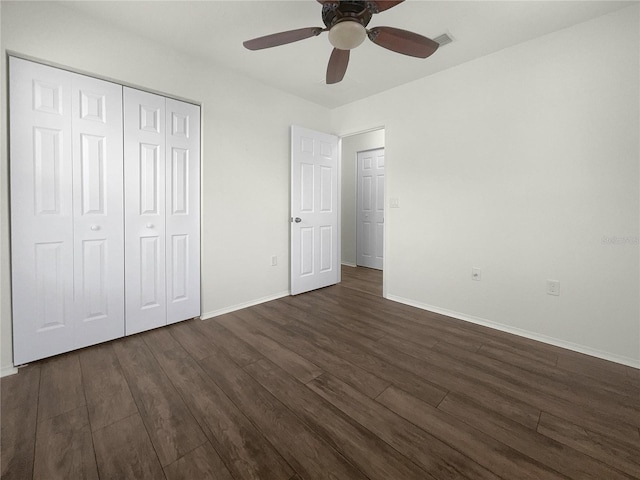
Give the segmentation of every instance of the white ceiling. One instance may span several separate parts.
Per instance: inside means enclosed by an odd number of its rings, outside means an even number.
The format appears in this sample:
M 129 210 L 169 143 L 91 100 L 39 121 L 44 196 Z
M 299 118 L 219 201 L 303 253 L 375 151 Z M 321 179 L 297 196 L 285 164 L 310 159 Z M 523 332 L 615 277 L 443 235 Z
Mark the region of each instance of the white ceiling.
M 329 108 L 333 108 L 426 76 L 467 61 L 622 8 L 636 2 L 606 1 L 438 1 L 408 0 L 398 6 L 374 16 L 369 26 L 390 26 L 412 31 L 432 38 L 446 32 L 456 40 L 443 47 L 428 59 L 418 59 L 391 52 L 368 41 L 353 51 L 345 79 L 337 85 L 324 85 L 326 65 L 332 50 L 326 34 L 291 44 L 259 51 L 247 51 L 241 43 L 245 40 L 282 31 L 314 26 L 323 27 L 320 4 L 313 0 L 203 1 L 93 1 L 61 2 L 67 6 L 186 54 L 247 75 L 262 82 Z

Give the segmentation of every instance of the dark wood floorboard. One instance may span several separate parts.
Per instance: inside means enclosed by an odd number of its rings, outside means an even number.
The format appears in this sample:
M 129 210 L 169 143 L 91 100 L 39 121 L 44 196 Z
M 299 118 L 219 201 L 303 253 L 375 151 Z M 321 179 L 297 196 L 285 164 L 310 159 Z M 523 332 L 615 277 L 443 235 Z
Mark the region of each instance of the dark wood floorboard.
M 224 320 L 220 319 L 218 321 L 264 356 L 272 361 L 303 383 L 307 382 L 323 373 L 321 369 L 314 364 L 294 352 L 249 326 L 243 320 L 242 312 L 225 315 Z
M 217 347 L 226 354 L 239 365 L 243 366 L 263 358 L 261 354 L 245 342 L 241 340 L 217 322 L 210 321 L 208 322 L 198 322 L 194 324 L 195 331 L 202 335 L 213 345 Z M 209 355 L 205 354 L 203 358 Z M 224 315 L 219 318 L 224 318 Z
M 246 371 L 267 390 L 301 418 L 304 422 L 312 428 L 329 444 L 349 458 L 368 478 L 384 480 L 395 478 L 423 480 L 428 476 L 426 472 L 378 437 L 373 435 L 356 421 L 316 395 L 309 389 L 297 382 L 278 367 L 265 359 L 244 367 Z
M 411 423 L 386 408 L 382 404 L 368 398 L 329 374 L 325 374 L 309 382 L 308 386 L 319 395 L 396 449 L 400 451 L 423 468 L 436 479 L 470 479 L 496 479 L 501 478 L 426 431 Z
M 341 270 L 343 283 L 348 284 L 351 289 L 360 291 L 378 296 L 382 296 L 383 273 L 381 270 L 363 267 L 353 267 L 343 266 Z
M 346 478 L 357 480 L 363 480 L 367 478 L 340 454 L 322 439 L 290 410 L 256 382 L 253 378 L 220 352 L 215 352 L 201 362 L 204 368 L 225 392 L 246 414 L 272 444 L 277 445 L 278 450 L 292 467 L 304 478 L 313 478 L 330 480 Z
M 220 456 L 226 467 L 236 479 L 245 479 L 258 480 L 266 478 L 277 480 L 285 480 L 291 477 L 294 472 L 272 444 L 268 441 L 244 413 L 229 399 L 225 393 L 188 353 L 179 344 L 170 350 L 159 350 L 150 345 L 163 369 L 172 380 L 190 410 L 204 431 L 208 439 Z
M 209 442 L 208 442 L 188 453 L 165 468 L 165 473 L 168 480 L 233 480 L 231 474 L 224 464 L 216 451 Z
M 88 414 L 86 406 L 82 406 L 38 423 L 33 478 L 40 480 L 65 480 L 69 479 L 98 480 L 98 474 Z
M 112 343 L 106 343 L 89 349 L 85 349 L 80 352 L 80 361 L 89 416 L 92 430 L 97 430 L 139 412 L 123 373 L 116 353 Z
M 518 424 L 507 419 L 492 415 L 490 411 L 477 404 L 468 398 L 464 399 L 453 394 L 448 396 L 438 408 L 451 414 L 493 437 L 499 441 L 570 478 L 591 479 L 621 479 L 629 477 L 587 455 L 583 454 L 567 445 L 556 441 L 551 438 L 525 428 Z
M 55 357 L 41 361 L 42 367 L 38 399 L 38 422 L 48 419 L 86 404 L 78 351 Z
M 2 378 L 0 385 L 1 400 L 0 409 L 0 446 L 1 454 L 0 458 L 1 476 L 2 480 L 23 480 L 32 478 L 36 433 L 38 401 L 38 394 L 40 386 L 40 379 L 41 365 L 35 364 L 20 370 L 20 374 Z
M 192 320 L 33 363 L 1 381 L 1 480 L 61 479 L 168 480 L 447 480 L 609 480 L 640 479 L 640 370 L 382 299 L 382 272 L 366 268 L 343 267 L 341 284 L 293 297 L 287 297 L 203 321 Z
M 559 442 L 605 463 L 613 466 L 620 465 L 624 471 L 631 473 L 635 477 L 640 478 L 640 445 L 636 444 L 625 444 L 621 442 L 617 442 L 607 437 L 545 412 L 541 416 L 537 431 L 542 434 Z
M 136 414 L 118 421 L 93 433 L 93 439 L 100 480 L 121 480 L 125 479 L 148 480 L 164 480 L 164 474 L 158 457 L 155 451 L 140 415 Z
M 266 312 L 260 309 L 261 305 L 244 311 L 243 318 L 246 322 L 259 329 L 271 338 L 289 348 L 305 358 L 312 360 L 325 371 L 329 371 L 348 384 L 372 398 L 378 396 L 390 383 L 334 354 L 325 349 L 318 347 L 308 339 L 288 331 L 270 322 L 268 313 L 262 315 L 256 312 Z
M 414 424 L 427 431 L 451 447 L 459 450 L 481 465 L 497 474 L 502 478 L 511 478 L 537 480 L 541 478 L 558 479 L 562 477 L 549 468 L 534 461 L 525 455 L 518 452 L 506 444 L 501 443 L 485 433 L 472 427 L 440 410 L 422 402 L 409 394 L 391 386 L 376 399 L 392 411 Z
M 168 465 L 197 447 L 205 443 L 207 439 L 199 425 L 193 417 L 170 380 L 162 370 L 145 343 L 144 336 L 138 335 L 115 342 L 115 350 L 119 357 L 134 399 L 162 466 Z M 166 329 L 154 332 L 146 338 L 168 333 Z M 140 363 L 136 360 L 144 356 L 145 360 Z

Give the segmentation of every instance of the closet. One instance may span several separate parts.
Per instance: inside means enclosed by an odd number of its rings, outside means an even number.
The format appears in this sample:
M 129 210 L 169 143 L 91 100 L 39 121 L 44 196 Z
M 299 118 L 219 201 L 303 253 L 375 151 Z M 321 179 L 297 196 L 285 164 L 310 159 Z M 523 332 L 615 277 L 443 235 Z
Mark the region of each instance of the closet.
M 200 202 L 199 198 L 200 132 L 200 110 L 198 106 L 10 56 L 10 164 L 12 300 L 14 361 L 17 365 L 200 315 Z

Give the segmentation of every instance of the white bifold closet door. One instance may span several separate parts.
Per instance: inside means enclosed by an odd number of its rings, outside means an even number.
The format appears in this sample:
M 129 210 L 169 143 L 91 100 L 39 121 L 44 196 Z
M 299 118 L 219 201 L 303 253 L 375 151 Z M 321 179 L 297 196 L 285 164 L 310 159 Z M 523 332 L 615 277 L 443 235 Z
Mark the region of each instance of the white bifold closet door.
M 167 325 L 200 315 L 200 107 L 195 105 L 166 98 L 167 121 L 166 152 L 166 209 L 166 269 Z
M 200 107 L 138 90 L 124 87 L 124 141 L 125 217 L 126 335 L 132 334 L 200 315 L 200 235 L 199 231 L 200 211 L 199 197 Z
M 18 365 L 124 335 L 124 248 L 122 166 L 122 86 L 11 57 L 10 62 L 10 87 L 11 225 L 14 361 Z

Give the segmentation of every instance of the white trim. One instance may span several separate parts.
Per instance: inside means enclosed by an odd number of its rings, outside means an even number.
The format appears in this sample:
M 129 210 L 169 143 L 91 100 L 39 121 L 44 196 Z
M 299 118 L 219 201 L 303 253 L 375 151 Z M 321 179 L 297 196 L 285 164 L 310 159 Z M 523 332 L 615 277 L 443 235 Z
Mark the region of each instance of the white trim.
M 201 320 L 205 320 L 211 318 L 229 313 L 246 308 L 256 305 L 274 300 L 285 297 L 290 295 L 290 291 L 288 289 L 287 291 L 283 291 L 276 294 L 256 299 L 250 301 L 216 310 L 210 312 L 204 313 L 200 316 Z
M 337 283 L 341 283 L 342 280 L 340 264 L 342 256 L 342 234 L 341 230 L 342 218 L 342 137 L 336 136 L 338 140 L 337 147 L 337 226 L 337 250 L 336 255 L 337 279 Z
M 9 367 L 3 367 L 0 371 L 0 377 L 3 377 L 16 374 L 18 373 L 18 368 L 13 366 Z
M 347 262 L 342 262 L 341 265 L 349 267 L 355 267 L 353 268 L 357 267 L 357 265 L 353 263 Z
M 339 135 L 340 138 L 349 137 L 364 134 L 369 133 L 380 130 L 384 130 L 386 126 L 382 126 L 374 127 L 362 130 L 349 133 L 347 133 Z
M 636 368 L 640 368 L 640 360 L 614 354 L 596 349 L 590 347 L 543 335 L 526 330 L 513 327 L 485 319 L 425 304 L 393 295 L 387 295 L 388 299 L 424 310 L 487 327 L 526 338 L 595 357 Z

